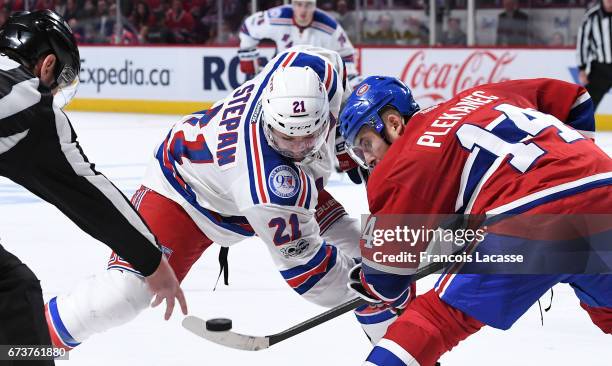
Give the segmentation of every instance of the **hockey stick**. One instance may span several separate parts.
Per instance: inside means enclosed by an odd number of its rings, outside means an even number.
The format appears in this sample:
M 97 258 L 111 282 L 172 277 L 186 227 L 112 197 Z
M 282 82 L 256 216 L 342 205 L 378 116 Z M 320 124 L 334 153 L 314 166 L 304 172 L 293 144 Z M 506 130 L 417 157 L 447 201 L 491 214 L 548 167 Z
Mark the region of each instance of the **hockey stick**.
M 234 332 L 230 329 L 221 331 L 208 330 L 206 326 L 207 321 L 196 316 L 186 316 L 182 322 L 182 326 L 192 333 L 200 337 L 217 344 L 231 348 L 250 351 L 256 351 L 269 348 L 273 345 L 290 338 L 312 328 L 328 321 L 368 303 L 367 301 L 361 298 L 356 298 L 300 323 L 281 332 L 265 336 L 258 336 L 246 335 Z M 412 281 L 416 281 L 444 268 L 444 263 L 436 263 L 428 264 L 417 271 L 412 277 Z M 228 320 L 228 327 L 232 323 Z

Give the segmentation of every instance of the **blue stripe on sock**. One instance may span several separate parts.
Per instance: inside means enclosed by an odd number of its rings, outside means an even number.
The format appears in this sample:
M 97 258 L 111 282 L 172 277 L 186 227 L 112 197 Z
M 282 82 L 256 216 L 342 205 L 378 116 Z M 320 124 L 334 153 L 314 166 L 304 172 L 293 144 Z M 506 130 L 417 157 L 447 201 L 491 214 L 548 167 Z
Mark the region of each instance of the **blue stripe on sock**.
M 77 347 L 80 343 L 75 340 L 70 334 L 63 323 L 60 316 L 57 308 L 56 297 L 53 297 L 48 304 L 49 311 L 53 324 L 57 330 L 58 334 L 64 343 L 71 347 Z
M 375 346 L 366 360 L 376 365 L 383 366 L 406 366 L 406 364 L 398 357 L 395 354 L 388 350 L 379 346 Z

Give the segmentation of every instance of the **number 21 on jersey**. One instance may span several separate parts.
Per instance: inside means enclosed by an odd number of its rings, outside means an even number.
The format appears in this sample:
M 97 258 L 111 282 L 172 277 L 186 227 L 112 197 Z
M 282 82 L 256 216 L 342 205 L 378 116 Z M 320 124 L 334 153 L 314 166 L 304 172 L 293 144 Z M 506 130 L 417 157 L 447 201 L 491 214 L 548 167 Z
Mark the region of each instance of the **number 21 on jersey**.
M 269 228 L 275 228 L 275 233 L 273 239 L 275 245 L 278 246 L 297 240 L 301 237 L 301 232 L 299 228 L 299 220 L 296 213 L 290 215 L 288 222 L 290 227 L 289 233 L 285 233 L 287 225 L 287 222 L 284 217 L 277 217 L 270 220 L 268 224 Z

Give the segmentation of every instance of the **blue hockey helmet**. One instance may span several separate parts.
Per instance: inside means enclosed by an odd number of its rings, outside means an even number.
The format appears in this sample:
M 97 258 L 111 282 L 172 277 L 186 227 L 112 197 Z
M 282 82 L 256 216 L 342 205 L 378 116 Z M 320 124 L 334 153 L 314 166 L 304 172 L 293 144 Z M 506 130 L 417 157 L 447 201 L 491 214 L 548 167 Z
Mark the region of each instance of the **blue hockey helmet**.
M 363 157 L 355 156 L 353 148 L 356 136 L 363 127 L 367 125 L 373 128 L 381 135 L 384 127 L 384 123 L 380 116 L 380 112 L 385 106 L 390 106 L 396 109 L 400 114 L 406 118 L 410 117 L 421 108 L 415 101 L 409 88 L 397 78 L 382 76 L 370 76 L 357 86 L 353 92 L 346 101 L 345 106 L 340 116 L 340 131 L 346 141 L 347 149 L 351 155 L 360 165 L 364 166 Z

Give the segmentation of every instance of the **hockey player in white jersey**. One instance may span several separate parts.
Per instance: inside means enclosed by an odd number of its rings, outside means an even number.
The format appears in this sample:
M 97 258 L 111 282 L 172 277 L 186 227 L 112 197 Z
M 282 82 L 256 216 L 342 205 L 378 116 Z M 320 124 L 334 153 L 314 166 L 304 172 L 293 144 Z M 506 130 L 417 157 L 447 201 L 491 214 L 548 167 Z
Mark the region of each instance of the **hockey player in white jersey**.
M 349 82 L 353 86 L 352 79 L 358 76 L 355 60 L 355 50 L 341 25 L 332 17 L 323 11 L 316 8 L 316 0 L 293 0 L 291 5 L 275 7 L 265 11 L 261 11 L 251 15 L 244 22 L 239 32 L 240 46 L 238 53 L 241 71 L 248 75 L 257 74 L 260 70 L 258 44 L 263 39 L 269 39 L 274 42 L 279 53 L 297 45 L 310 45 L 329 49 L 339 53 L 346 65 Z
M 323 306 L 335 306 L 355 296 L 347 288 L 348 272 L 359 260 L 358 238 L 360 233 L 357 221 L 348 217 L 344 209 L 324 188 L 333 166 L 336 123 L 346 84 L 343 63 L 338 53 L 316 48 L 293 48 L 275 57 L 256 78 L 248 81 L 210 109 L 187 116 L 175 125 L 156 150 L 141 188 L 133 195 L 132 202 L 159 240 L 179 280 L 183 279 L 193 264 L 213 242 L 229 246 L 255 234 L 262 239 L 285 280 L 294 290 L 308 300 Z M 51 299 L 47 307 L 47 318 L 54 345 L 69 349 L 76 346 L 91 335 L 128 322 L 148 306 L 151 296 L 137 271 L 121 258 L 112 254 L 106 273 L 82 284 L 72 294 Z M 386 327 L 396 316 L 390 309 L 363 308 L 358 316 L 369 336 L 375 341 L 384 334 Z

